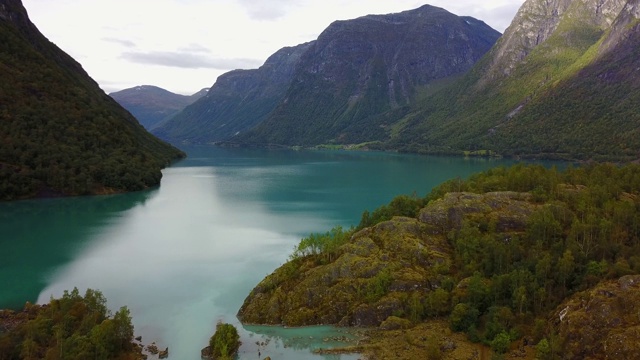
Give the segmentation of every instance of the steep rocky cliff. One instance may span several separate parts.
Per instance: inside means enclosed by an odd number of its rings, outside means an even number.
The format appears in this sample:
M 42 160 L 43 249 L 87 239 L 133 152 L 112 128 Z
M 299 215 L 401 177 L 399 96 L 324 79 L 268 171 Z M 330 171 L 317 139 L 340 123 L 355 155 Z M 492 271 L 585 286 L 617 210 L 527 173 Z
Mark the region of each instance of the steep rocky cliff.
M 567 0 L 537 0 L 535 1 L 526 1 L 519 10 L 508 29 L 490 52 L 490 65 L 485 71 L 484 77 L 494 78 L 498 72 L 507 75 L 513 72 L 516 66 L 524 60 L 534 48 L 543 43 L 555 33 L 563 19 L 572 19 L 577 22 L 585 21 L 585 25 L 601 28 L 608 28 L 616 17 L 624 5 L 625 0 L 597 1 L 588 2 Z M 563 34 L 572 36 L 573 29 L 565 27 Z

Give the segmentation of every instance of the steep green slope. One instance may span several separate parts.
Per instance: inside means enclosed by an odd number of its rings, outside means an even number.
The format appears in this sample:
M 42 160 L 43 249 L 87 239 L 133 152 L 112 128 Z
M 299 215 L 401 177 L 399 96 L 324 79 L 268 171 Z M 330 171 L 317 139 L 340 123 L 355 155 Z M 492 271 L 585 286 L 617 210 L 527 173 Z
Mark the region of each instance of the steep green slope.
M 300 145 L 306 146 L 327 143 L 347 144 L 385 140 L 389 125 L 404 114 L 419 90 L 441 79 L 449 78 L 465 72 L 481 57 L 485 54 L 499 37 L 499 33 L 477 19 L 456 16 L 443 9 L 426 5 L 420 8 L 396 14 L 367 16 L 352 20 L 333 22 L 317 39 L 301 58 L 285 99 L 266 120 L 247 133 L 231 138 L 233 142 L 263 145 L 267 144 Z
M 452 330 L 466 333 L 470 340 L 491 346 L 498 353 L 508 350 L 510 343 L 525 336 L 528 343 L 552 342 L 556 353 L 575 348 L 581 328 L 564 328 L 566 332 L 574 332 L 574 336 L 561 339 L 552 331 L 558 306 L 577 292 L 591 288 L 602 280 L 640 273 L 640 166 L 630 165 L 620 168 L 606 163 L 582 168 L 570 168 L 563 172 L 538 166 L 517 166 L 490 170 L 465 180 L 452 180 L 437 187 L 425 198 L 398 197 L 389 204 L 371 213 L 365 213 L 359 228 L 346 231 L 339 228 L 303 239 L 289 261 L 257 285 L 246 299 L 237 316 L 244 322 L 288 325 L 335 324 L 350 326 L 378 326 L 382 329 L 405 328 L 446 317 Z M 631 316 L 634 308 L 622 306 L 619 314 Z M 626 336 L 633 333 L 636 322 L 628 322 L 629 328 Z
M 123 107 L 133 114 L 143 127 L 149 131 L 161 125 L 174 115 L 207 94 L 207 90 L 204 89 L 197 93 L 190 96 L 176 94 L 155 86 L 144 85 L 108 94 L 114 99 Z
M 146 132 L 130 114 L 104 93 L 74 60 L 46 39 L 29 20 L 25 9 L 19 0 L 2 0 L 0 10 L 0 121 L 0 200 L 39 196 L 88 194 L 136 190 L 159 184 L 162 167 L 184 154 Z
M 395 137 L 389 147 L 422 152 L 459 152 L 467 150 L 492 150 L 507 155 L 541 156 L 577 159 L 636 159 L 640 144 L 637 140 L 638 116 L 632 108 L 640 95 L 634 75 L 629 77 L 637 67 L 637 30 L 635 26 L 637 14 L 623 10 L 638 1 L 552 1 L 528 0 L 522 7 L 512 24 L 488 55 L 465 77 L 445 91 L 428 97 L 394 129 Z M 623 17 L 625 25 L 620 22 Z

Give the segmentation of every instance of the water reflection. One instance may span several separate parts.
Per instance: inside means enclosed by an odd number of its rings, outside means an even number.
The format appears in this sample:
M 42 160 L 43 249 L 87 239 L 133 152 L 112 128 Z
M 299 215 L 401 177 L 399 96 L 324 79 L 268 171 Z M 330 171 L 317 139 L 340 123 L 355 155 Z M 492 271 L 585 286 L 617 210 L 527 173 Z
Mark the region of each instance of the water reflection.
M 42 291 L 39 301 L 46 302 L 51 295 L 58 296 L 65 290 L 75 286 L 83 289 L 89 287 L 98 288 L 104 293 L 113 309 L 126 305 L 131 309 L 136 330 L 147 343 L 154 341 L 162 346 L 170 346 L 172 355 L 182 359 L 196 358 L 212 334 L 217 320 L 238 324 L 235 315 L 240 305 L 253 286 L 269 272 L 284 262 L 299 237 L 269 230 L 287 223 L 276 215 L 271 214 L 260 201 L 251 201 L 262 184 L 254 178 L 237 178 L 211 167 L 180 167 L 166 170 L 159 193 L 142 206 L 137 206 L 95 236 L 93 241 L 69 265 L 55 273 L 49 286 Z M 286 220 L 300 228 L 317 228 L 316 219 L 308 214 L 301 213 Z M 228 201 L 230 192 L 238 194 L 239 189 L 245 189 L 246 197 L 237 196 L 234 201 Z M 296 351 L 292 348 L 284 352 Z
M 0 272 L 0 308 L 21 308 L 26 301 L 35 302 L 38 294 L 48 281 L 49 275 L 57 268 L 66 264 L 77 256 L 78 252 L 92 239 L 93 235 L 99 232 L 125 213 L 130 208 L 145 204 L 158 190 L 153 190 L 122 195 L 34 200 L 0 203 Z

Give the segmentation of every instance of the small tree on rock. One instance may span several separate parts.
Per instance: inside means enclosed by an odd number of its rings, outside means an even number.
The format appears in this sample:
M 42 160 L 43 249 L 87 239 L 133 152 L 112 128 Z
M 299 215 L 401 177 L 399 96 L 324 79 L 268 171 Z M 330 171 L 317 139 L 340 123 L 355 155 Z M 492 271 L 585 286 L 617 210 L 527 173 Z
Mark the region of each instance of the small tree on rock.
M 213 360 L 214 359 L 232 359 L 237 352 L 241 344 L 239 335 L 237 330 L 233 325 L 225 323 L 219 322 L 216 327 L 216 330 L 209 343 Z

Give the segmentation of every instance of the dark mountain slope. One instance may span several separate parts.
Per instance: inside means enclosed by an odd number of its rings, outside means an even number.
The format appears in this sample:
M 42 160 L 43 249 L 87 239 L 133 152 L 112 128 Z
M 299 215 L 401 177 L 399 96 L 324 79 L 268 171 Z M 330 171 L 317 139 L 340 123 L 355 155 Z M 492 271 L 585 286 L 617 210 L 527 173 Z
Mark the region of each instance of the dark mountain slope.
M 283 48 L 271 56 L 260 69 L 248 70 L 235 70 L 220 76 L 207 95 L 186 108 L 161 127 L 154 129 L 153 133 L 160 137 L 175 142 L 183 142 L 204 143 L 225 140 L 262 122 L 283 98 L 291 80 L 294 68 L 303 52 L 312 44 L 308 43 L 292 47 Z
M 632 10 L 636 1 L 552 1 L 528 0 L 524 4 L 509 28 L 488 55 L 465 77 L 449 88 L 428 98 L 395 129 L 398 135 L 389 147 L 421 152 L 460 152 L 464 150 L 491 150 L 508 155 L 542 156 L 575 159 L 627 159 L 636 158 L 640 143 L 635 140 L 639 122 L 630 107 L 638 98 L 635 76 L 619 76 L 614 80 L 605 74 L 615 73 L 633 75 L 636 58 L 632 55 L 636 51 L 634 23 L 637 19 Z
M 168 120 L 168 118 L 174 115 L 200 98 L 206 95 L 207 91 L 204 89 L 195 94 L 188 96 L 173 93 L 164 89 L 155 86 L 143 85 L 108 94 L 113 98 L 122 106 L 134 115 L 139 122 L 148 130 L 151 130 Z
M 328 27 L 302 56 L 286 98 L 266 120 L 248 134 L 235 137 L 232 141 L 257 144 L 312 145 L 331 142 L 344 144 L 386 139 L 387 126 L 402 115 L 419 90 L 439 79 L 449 78 L 465 72 L 490 49 L 500 34 L 482 22 L 473 18 L 456 16 L 442 9 L 427 5 L 417 9 L 396 14 L 367 16 L 352 20 L 335 22 Z
M 0 196 L 2 200 L 36 196 L 91 194 L 142 189 L 159 183 L 161 176 L 160 170 L 171 161 L 183 155 L 180 151 L 157 139 L 145 131 L 131 115 L 103 92 L 78 63 L 46 39 L 29 20 L 26 11 L 19 0 L 1 0 L 0 5 L 0 120 Z

